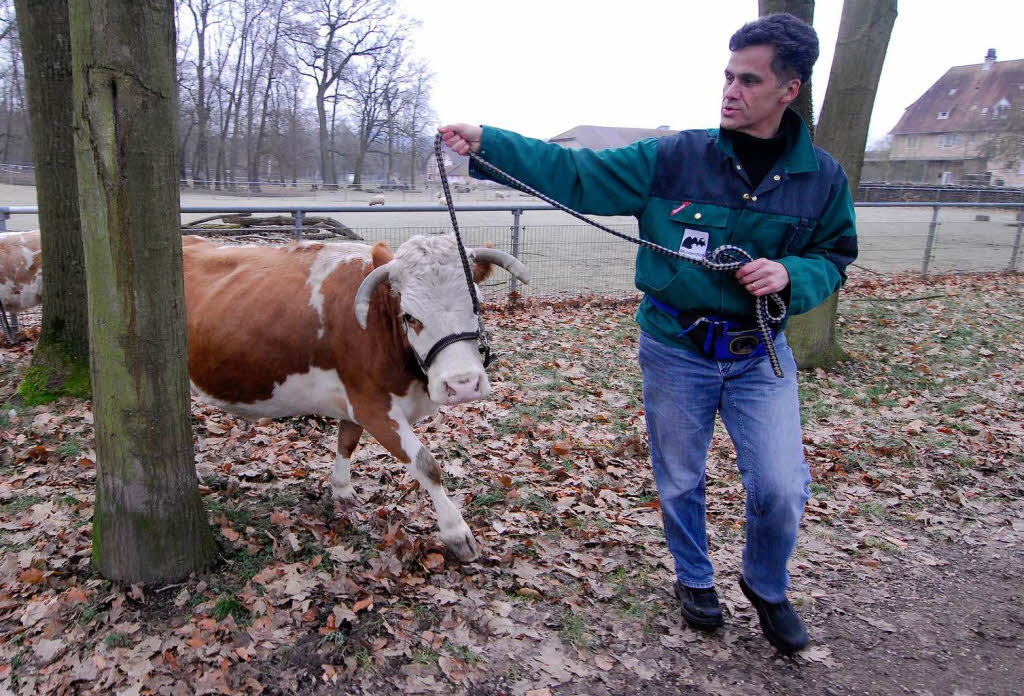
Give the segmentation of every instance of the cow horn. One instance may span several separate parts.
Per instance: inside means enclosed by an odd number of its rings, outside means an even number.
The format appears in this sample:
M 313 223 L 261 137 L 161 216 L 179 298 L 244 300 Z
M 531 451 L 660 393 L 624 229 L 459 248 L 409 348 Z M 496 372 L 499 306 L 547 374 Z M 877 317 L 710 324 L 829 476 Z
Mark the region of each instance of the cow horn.
M 519 280 L 525 284 L 529 284 L 530 280 L 530 274 L 528 268 L 521 262 L 509 253 L 493 248 L 484 247 L 471 249 L 473 257 L 476 261 L 493 263 L 507 270 Z
M 364 278 L 356 293 L 354 305 L 357 322 L 364 331 L 367 327 L 368 313 L 373 292 L 380 283 L 388 279 L 393 262 L 389 262 L 377 267 Z

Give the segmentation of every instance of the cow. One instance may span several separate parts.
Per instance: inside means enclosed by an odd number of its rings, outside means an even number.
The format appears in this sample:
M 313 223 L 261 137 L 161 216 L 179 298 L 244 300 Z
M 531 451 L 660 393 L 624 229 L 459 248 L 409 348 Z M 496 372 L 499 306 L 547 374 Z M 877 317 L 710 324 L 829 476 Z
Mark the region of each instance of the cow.
M 444 492 L 438 463 L 413 432 L 412 425 L 444 406 L 485 398 L 491 390 L 477 341 L 478 324 L 465 272 L 453 235 L 414 236 L 394 251 L 386 244 L 296 242 L 282 247 L 219 245 L 200 237 L 184 237 L 183 250 L 190 381 L 193 393 L 227 411 L 253 419 L 317 414 L 339 419 L 338 445 L 331 479 L 332 497 L 346 502 L 356 499 L 350 476 L 350 460 L 364 429 L 404 465 L 434 500 L 442 542 L 463 562 L 478 556 L 477 543 L 457 507 Z M 529 270 L 510 254 L 491 248 L 467 249 L 478 299 L 480 282 L 497 264 L 528 284 Z
M 384 195 L 373 195 L 369 200 L 368 206 L 380 205 L 384 205 L 386 201 Z
M 19 329 L 17 313 L 31 309 L 42 303 L 42 256 L 40 248 L 40 230 L 33 231 L 0 233 L 0 312 L 6 312 L 9 316 L 10 332 L 7 331 L 7 322 L 0 320 L 4 336 L 8 343 L 14 343 L 14 335 Z

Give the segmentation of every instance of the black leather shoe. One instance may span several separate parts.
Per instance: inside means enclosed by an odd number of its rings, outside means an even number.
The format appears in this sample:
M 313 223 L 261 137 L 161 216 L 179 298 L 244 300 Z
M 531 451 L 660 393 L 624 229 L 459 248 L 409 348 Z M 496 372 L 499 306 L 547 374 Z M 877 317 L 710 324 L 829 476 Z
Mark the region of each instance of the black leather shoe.
M 786 654 L 798 651 L 807 646 L 809 642 L 809 638 L 805 628 L 799 616 L 788 600 L 776 603 L 767 602 L 752 591 L 741 574 L 739 582 L 742 591 L 756 609 L 763 634 L 772 645 L 781 652 Z
M 724 622 L 717 594 L 714 588 L 691 588 L 681 584 L 677 581 L 674 592 L 681 603 L 681 614 L 688 625 L 694 629 L 704 631 L 712 631 L 722 626 Z

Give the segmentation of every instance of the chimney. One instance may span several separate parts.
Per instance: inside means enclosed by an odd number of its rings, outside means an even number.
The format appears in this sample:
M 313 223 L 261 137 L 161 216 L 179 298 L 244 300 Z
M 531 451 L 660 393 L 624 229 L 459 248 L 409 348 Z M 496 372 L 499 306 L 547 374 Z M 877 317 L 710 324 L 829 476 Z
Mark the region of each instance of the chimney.
M 989 70 L 996 61 L 996 51 L 994 48 L 990 48 L 987 53 L 982 67 L 983 70 Z

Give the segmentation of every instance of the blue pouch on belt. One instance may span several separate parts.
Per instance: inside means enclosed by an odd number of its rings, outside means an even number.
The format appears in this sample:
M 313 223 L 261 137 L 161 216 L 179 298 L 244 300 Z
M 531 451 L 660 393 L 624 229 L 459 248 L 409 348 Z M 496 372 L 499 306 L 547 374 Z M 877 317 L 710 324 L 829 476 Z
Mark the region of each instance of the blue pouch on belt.
M 709 315 L 698 317 L 677 336 L 681 337 L 692 334 L 705 356 L 717 360 L 739 360 L 759 357 L 767 354 L 766 346 L 757 327 L 750 328 L 749 323 L 744 323 L 728 318 Z M 682 318 L 678 310 L 647 295 L 648 299 L 659 309 L 678 319 Z M 769 327 L 770 338 L 774 340 L 777 331 Z

